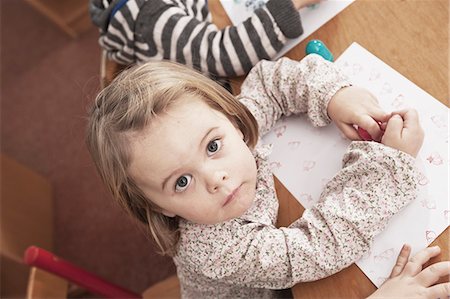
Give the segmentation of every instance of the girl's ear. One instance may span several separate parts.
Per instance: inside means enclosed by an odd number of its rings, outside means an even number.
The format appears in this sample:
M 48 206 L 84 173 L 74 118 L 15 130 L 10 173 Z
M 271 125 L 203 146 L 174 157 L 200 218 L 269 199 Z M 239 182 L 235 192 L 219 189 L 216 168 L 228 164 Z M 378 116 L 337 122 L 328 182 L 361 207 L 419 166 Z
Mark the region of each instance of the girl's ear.
M 169 217 L 173 218 L 174 217 L 177 215 L 173 213 L 166 210 L 161 210 L 161 213 L 166 216 Z

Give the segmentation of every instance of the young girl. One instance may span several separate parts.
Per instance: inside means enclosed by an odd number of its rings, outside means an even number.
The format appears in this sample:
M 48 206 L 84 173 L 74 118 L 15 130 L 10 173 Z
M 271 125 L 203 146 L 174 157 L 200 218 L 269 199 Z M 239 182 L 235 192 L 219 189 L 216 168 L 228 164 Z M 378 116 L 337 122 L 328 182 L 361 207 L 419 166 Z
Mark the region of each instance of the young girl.
M 181 284 L 182 295 L 189 298 L 228 297 L 260 298 L 271 296 L 271 289 L 288 288 L 299 282 L 319 279 L 337 272 L 353 263 L 368 251 L 374 236 L 383 230 L 391 217 L 416 197 L 417 175 L 413 160 L 422 144 L 423 135 L 415 110 L 403 111 L 392 116 L 383 112 L 371 94 L 364 90 L 351 86 L 334 65 L 313 54 L 299 62 L 285 59 L 274 62 L 262 61 L 251 71 L 243 85 L 241 94 L 237 99 L 214 82 L 189 68 L 171 62 L 155 62 L 133 67 L 123 72 L 99 94 L 90 113 L 87 142 L 101 177 L 123 208 L 146 224 L 163 253 L 173 256 Z M 267 158 L 271 149 L 258 143 L 258 138 L 269 130 L 281 116 L 306 112 L 313 125 L 323 126 L 333 120 L 347 136 L 357 138 L 353 125 L 361 126 L 382 143 L 357 141 L 351 144 L 343 160 L 343 168 L 326 186 L 317 205 L 288 227 L 275 228 L 278 203 Z M 387 122 L 383 137 L 378 122 Z

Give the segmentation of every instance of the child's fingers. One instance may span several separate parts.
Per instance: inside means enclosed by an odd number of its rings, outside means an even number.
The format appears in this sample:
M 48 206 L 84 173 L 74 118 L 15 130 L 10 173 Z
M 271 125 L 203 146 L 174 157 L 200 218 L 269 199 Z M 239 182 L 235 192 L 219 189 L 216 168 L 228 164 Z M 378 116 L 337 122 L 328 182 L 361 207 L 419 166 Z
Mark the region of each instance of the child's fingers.
M 410 275 L 410 276 L 414 276 L 418 274 L 422 271 L 422 266 L 431 258 L 438 255 L 440 253 L 440 249 L 437 245 L 432 247 L 428 247 L 422 250 L 412 257 L 406 265 L 404 271 L 404 273 Z
M 440 278 L 441 277 L 450 274 L 450 261 L 442 261 L 444 262 L 439 262 L 431 265 L 426 268 L 419 273 L 416 277 L 420 284 L 427 287 L 432 285 L 436 283 Z
M 389 120 L 387 124 L 386 129 L 384 133 L 384 138 L 391 138 L 400 139 L 402 134 L 403 126 L 403 121 L 402 116 L 394 114 Z
M 408 261 L 411 251 L 411 247 L 407 244 L 405 244 L 401 249 L 395 265 L 392 270 L 390 277 L 391 278 L 398 276 L 403 270 Z
M 410 109 L 403 115 L 404 123 L 405 128 L 416 128 L 420 126 L 419 123 L 419 117 L 416 109 Z
M 430 287 L 427 290 L 427 296 L 424 298 L 433 298 L 431 299 L 440 298 L 448 298 L 450 295 L 450 282 L 446 282 L 446 283 L 437 284 L 437 285 Z
M 404 108 L 404 109 L 392 111 L 391 113 L 392 115 L 397 114 L 403 117 L 410 109 L 408 108 Z
M 372 118 L 375 119 L 378 123 L 382 123 L 387 122 L 390 118 L 392 114 L 390 113 L 388 113 L 379 108 L 378 108 L 373 111 L 369 113 Z
M 379 141 L 382 134 L 383 133 L 378 123 L 375 119 L 368 115 L 361 115 L 363 116 L 359 117 L 358 122 L 355 124 L 367 131 L 373 140 Z
M 417 110 L 409 108 L 408 109 L 404 109 L 392 112 L 392 115 L 400 115 L 403 119 L 405 123 L 405 127 L 410 127 L 419 126 L 419 116 Z
M 354 127 L 351 125 L 344 124 L 340 123 L 342 124 L 337 124 L 339 128 L 344 134 L 345 136 L 351 140 L 361 140 L 361 138 Z

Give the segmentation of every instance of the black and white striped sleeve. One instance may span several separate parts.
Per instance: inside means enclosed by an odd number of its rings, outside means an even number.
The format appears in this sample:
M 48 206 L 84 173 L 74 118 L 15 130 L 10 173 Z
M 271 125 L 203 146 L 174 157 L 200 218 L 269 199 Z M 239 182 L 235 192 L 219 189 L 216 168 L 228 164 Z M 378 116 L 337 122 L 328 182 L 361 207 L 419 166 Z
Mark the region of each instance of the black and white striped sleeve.
M 90 12 L 93 23 L 99 27 L 100 33 L 99 44 L 107 51 L 108 58 L 116 61 L 122 64 L 130 64 L 136 62 L 136 50 L 141 46 L 148 48 L 146 45 L 140 45 L 135 42 L 135 23 L 140 11 L 140 7 L 144 4 L 145 0 L 130 0 L 125 2 L 125 5 L 121 6 L 117 11 L 114 11 L 116 5 L 122 1 L 118 0 L 90 0 Z
M 120 62 L 139 62 L 166 59 L 179 62 L 198 69 L 204 73 L 220 77 L 232 77 L 246 74 L 260 59 L 272 59 L 283 47 L 288 39 L 297 37 L 303 32 L 298 12 L 294 7 L 291 0 L 271 0 L 264 6 L 256 10 L 252 17 L 237 26 L 229 26 L 221 31 L 212 23 L 206 0 L 149 0 L 142 2 L 136 0 L 128 2 L 125 8 L 116 13 L 108 29 L 108 33 L 103 40 L 103 44 L 109 47 L 110 57 Z M 134 13 L 134 5 L 129 4 L 134 1 L 139 8 L 138 15 Z M 134 36 L 130 27 L 134 25 Z M 135 20 L 134 24 L 127 19 Z

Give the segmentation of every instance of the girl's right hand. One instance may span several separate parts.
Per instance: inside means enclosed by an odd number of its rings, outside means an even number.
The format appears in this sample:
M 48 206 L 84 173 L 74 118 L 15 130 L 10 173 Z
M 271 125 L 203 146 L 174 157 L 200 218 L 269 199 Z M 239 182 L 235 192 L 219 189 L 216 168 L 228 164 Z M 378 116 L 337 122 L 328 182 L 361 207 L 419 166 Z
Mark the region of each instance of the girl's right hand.
M 417 111 L 413 109 L 409 109 L 396 112 L 393 112 L 391 117 L 388 121 L 384 134 L 381 140 L 381 143 L 409 154 L 414 157 L 416 157 L 422 145 L 424 137 L 424 132 L 420 125 Z
M 423 269 L 423 265 L 431 258 L 440 254 L 440 249 L 438 246 L 426 248 L 416 254 L 413 258 L 409 258 L 411 250 L 410 245 L 404 245 L 399 255 L 396 263 L 388 280 L 375 292 L 366 299 L 375 299 L 390 298 L 405 299 L 416 298 L 425 299 L 448 298 L 450 295 L 450 282 L 435 284 L 440 278 L 450 274 L 450 261 L 437 262 Z

